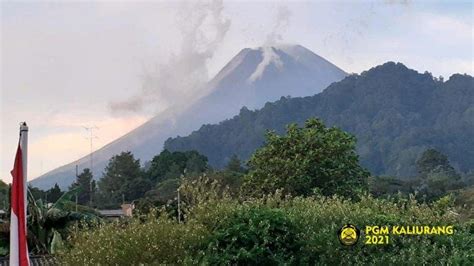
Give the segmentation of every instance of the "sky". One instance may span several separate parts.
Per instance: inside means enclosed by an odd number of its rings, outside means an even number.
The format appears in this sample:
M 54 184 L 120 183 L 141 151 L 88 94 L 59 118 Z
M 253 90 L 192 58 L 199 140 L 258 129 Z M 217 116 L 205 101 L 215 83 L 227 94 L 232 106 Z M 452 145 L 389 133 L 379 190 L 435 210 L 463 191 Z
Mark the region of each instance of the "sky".
M 428 71 L 435 75 L 447 78 L 454 73 L 465 73 L 473 75 L 473 7 L 471 1 L 383 1 L 203 1 L 199 2 L 167 1 L 1 1 L 0 52 L 1 67 L 0 74 L 0 178 L 9 184 L 17 144 L 19 123 L 26 120 L 29 126 L 29 180 L 60 166 L 86 155 L 90 152 L 90 136 L 84 127 L 94 127 L 93 149 L 99 148 L 137 127 L 159 112 L 174 105 L 182 104 L 184 99 L 198 95 L 200 86 L 215 75 L 227 62 L 243 48 L 264 46 L 271 40 L 278 43 L 301 44 L 349 73 L 358 73 L 388 61 L 400 62 L 420 72 Z

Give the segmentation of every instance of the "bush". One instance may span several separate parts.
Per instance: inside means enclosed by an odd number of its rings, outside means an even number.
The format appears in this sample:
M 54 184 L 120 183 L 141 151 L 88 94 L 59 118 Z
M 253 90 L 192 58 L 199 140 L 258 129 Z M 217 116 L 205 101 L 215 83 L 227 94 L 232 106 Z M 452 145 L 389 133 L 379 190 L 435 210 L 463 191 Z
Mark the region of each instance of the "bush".
M 208 235 L 207 231 L 199 224 L 179 224 L 168 218 L 161 216 L 158 220 L 151 215 L 144 222 L 137 219 L 127 224 L 117 222 L 101 225 L 94 229 L 81 231 L 68 240 L 73 247 L 63 250 L 59 258 L 62 265 L 118 265 L 169 264 L 183 264 L 185 259 L 189 254 L 193 254 L 193 247 L 202 242 L 204 238 Z
M 284 203 L 284 207 L 288 212 L 291 219 L 297 223 L 299 227 L 307 229 L 297 237 L 305 242 L 305 256 L 308 262 L 330 265 L 335 264 L 400 264 L 407 265 L 454 264 L 474 262 L 472 243 L 474 239 L 472 232 L 473 227 L 459 222 L 457 216 L 450 211 L 449 207 L 443 206 L 443 203 L 430 205 L 418 203 L 414 198 L 397 200 L 383 200 L 370 197 L 364 197 L 358 202 L 350 202 L 338 197 L 318 197 L 314 198 L 298 198 Z M 390 235 L 389 245 L 364 245 L 364 229 L 366 225 L 454 225 L 456 229 L 455 234 L 450 236 L 402 236 Z M 357 245 L 350 248 L 342 246 L 334 235 L 342 225 L 348 223 L 353 224 L 361 228 L 362 236 Z
M 201 259 L 201 263 L 216 265 L 272 265 L 297 262 L 302 245 L 297 236 L 299 231 L 283 210 L 270 208 L 263 206 L 256 207 L 247 207 L 239 208 L 227 219 L 221 220 L 210 236 L 206 241 L 204 255 Z
M 359 201 L 348 200 L 338 196 L 327 197 L 321 196 L 290 198 L 279 193 L 243 202 L 203 189 L 207 187 L 213 187 L 213 182 L 206 185 L 190 184 L 189 188 L 207 195 L 188 197 L 193 203 L 182 203 L 187 206 L 185 222 L 180 224 L 163 214 L 158 219 L 150 218 L 144 221 L 137 219 L 126 225 L 114 223 L 101 226 L 91 231 L 81 231 L 71 239 L 71 247 L 63 252 L 62 263 L 68 265 L 100 264 L 104 265 L 155 264 L 296 264 L 346 265 L 361 264 L 421 264 L 425 265 L 438 264 L 458 264 L 472 265 L 474 261 L 474 222 L 461 222 L 452 205 L 452 199 L 444 198 L 432 204 L 419 203 L 413 197 L 394 199 L 375 199 L 370 196 L 362 196 Z M 400 236 L 390 235 L 389 245 L 365 245 L 363 231 L 366 225 L 455 225 L 455 234 L 448 236 Z M 337 230 L 346 223 L 354 224 L 362 230 L 362 237 L 356 245 L 349 248 L 341 245 L 337 237 Z

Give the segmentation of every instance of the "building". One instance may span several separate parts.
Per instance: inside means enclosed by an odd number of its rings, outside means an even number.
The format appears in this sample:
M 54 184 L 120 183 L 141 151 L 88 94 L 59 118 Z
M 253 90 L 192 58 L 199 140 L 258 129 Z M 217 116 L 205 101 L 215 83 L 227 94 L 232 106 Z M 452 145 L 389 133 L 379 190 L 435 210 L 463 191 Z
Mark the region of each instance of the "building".
M 134 204 L 122 204 L 120 209 L 99 210 L 98 211 L 101 215 L 108 219 L 118 219 L 126 217 L 132 217 L 133 215 L 133 209 L 135 208 Z

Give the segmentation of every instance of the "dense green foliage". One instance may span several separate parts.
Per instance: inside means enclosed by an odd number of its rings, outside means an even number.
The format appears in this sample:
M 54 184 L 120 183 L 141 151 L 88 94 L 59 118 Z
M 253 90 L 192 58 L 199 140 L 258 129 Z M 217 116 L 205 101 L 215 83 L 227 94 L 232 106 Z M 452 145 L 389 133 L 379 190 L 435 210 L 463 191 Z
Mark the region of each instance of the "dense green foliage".
M 194 173 L 199 174 L 203 172 L 207 169 L 207 158 L 195 151 L 179 152 L 170 152 L 167 150 L 163 150 L 159 155 L 155 156 L 152 160 L 149 168 L 147 172 L 147 176 L 153 181 L 159 183 L 159 182 L 167 179 L 179 177 L 185 173 L 185 170 L 189 175 Z
M 466 186 L 461 180 L 461 177 L 451 165 L 446 155 L 434 149 L 427 149 L 419 158 L 416 163 L 419 176 L 419 186 L 417 189 L 422 195 L 426 195 L 427 199 L 431 199 L 439 197 L 450 191 Z
M 272 265 L 276 263 L 311 264 L 325 265 L 382 264 L 424 265 L 435 264 L 470 264 L 474 261 L 473 234 L 473 224 L 460 222 L 450 204 L 451 200 L 446 198 L 429 205 L 416 202 L 413 198 L 383 200 L 361 195 L 359 202 L 349 201 L 337 196 L 329 197 L 320 196 L 288 198 L 278 193 L 258 199 L 241 201 L 231 198 L 212 183 L 203 184 L 192 182 L 182 190 L 187 196 L 182 198 L 186 214 L 184 223 L 180 223 L 163 211 L 157 220 L 153 214 L 145 218 L 138 218 L 126 224 L 121 223 L 103 224 L 91 230 L 80 231 L 71 240 L 70 244 L 61 257 L 62 264 L 68 265 L 100 264 L 104 265 L 119 264 L 198 264 L 253 264 Z M 390 244 L 376 246 L 364 245 L 362 238 L 354 248 L 348 248 L 341 245 L 337 237 L 337 230 L 345 223 L 353 223 L 363 230 L 366 225 L 455 225 L 455 234 L 451 236 L 390 236 Z
M 286 192 L 295 195 L 309 195 L 316 188 L 326 195 L 336 194 L 350 196 L 359 189 L 366 187 L 368 172 L 359 166 L 358 157 L 355 151 L 355 138 L 337 128 L 327 128 L 319 119 L 308 119 L 303 128 L 299 128 L 295 123 L 288 126 L 286 135 L 278 135 L 272 132 L 268 133 L 265 145 L 256 151 L 249 161 L 250 173 L 245 177 L 244 188 L 248 194 L 259 195 L 270 193 L 278 189 L 282 189 Z
M 135 159 L 131 152 L 122 152 L 122 153 L 111 158 L 105 170 L 103 177 L 98 183 L 100 192 L 99 197 L 99 202 L 104 206 L 115 206 L 119 204 L 124 200 L 129 201 L 133 200 L 142 195 L 150 186 L 146 181 L 142 179 L 143 173 L 140 165 L 140 161 Z
M 45 202 L 56 202 L 64 193 L 57 184 L 54 184 L 56 185 L 48 190 L 44 191 L 36 187 L 29 186 L 29 190 L 35 199 L 41 199 Z
M 79 187 L 64 194 L 52 204 L 45 203 L 42 199 L 35 199 L 32 193 L 28 193 L 28 233 L 29 251 L 35 254 L 54 254 L 57 250 L 63 246 L 63 241 L 67 236 L 69 232 L 68 229 L 73 224 L 79 221 L 85 221 L 98 218 L 93 210 L 80 212 L 72 210 L 70 206 L 71 200 L 79 189 Z
M 163 217 L 158 219 L 150 215 L 145 223 L 137 219 L 133 220 L 127 224 L 113 223 L 101 224 L 93 230 L 84 230 L 77 234 L 71 238 L 72 249 L 67 249 L 61 258 L 61 265 L 122 265 L 159 264 L 171 265 L 182 264 L 188 254 L 192 254 L 192 247 L 196 246 L 206 235 L 206 231 L 201 225 L 189 223 L 185 226 L 178 225 L 175 221 Z
M 456 175 L 454 168 L 450 164 L 447 156 L 443 154 L 435 149 L 429 149 L 424 151 L 420 158 L 416 162 L 417 169 L 419 176 L 425 178 L 429 175 L 434 172 L 442 172 L 453 177 Z
M 288 215 L 282 210 L 265 206 L 244 206 L 233 211 L 230 217 L 221 221 L 214 229 L 214 230 L 207 240 L 207 247 L 204 251 L 203 261 L 207 264 L 214 265 L 236 264 L 239 265 L 273 265 L 298 262 L 300 258 L 295 255 L 299 254 L 303 246 L 303 242 L 299 240 L 298 234 L 300 232 L 295 224 L 290 219 Z
M 235 154 L 231 156 L 231 157 L 225 168 L 226 171 L 234 172 L 239 173 L 245 173 L 246 171 L 246 169 L 242 166 L 242 162 Z
M 9 185 L 8 185 L 1 180 L 0 181 L 0 203 L 1 209 L 6 211 L 7 210 L 9 209 Z
M 435 150 L 427 150 L 416 161 L 421 176 L 413 180 L 402 180 L 385 177 L 371 177 L 367 182 L 368 172 L 360 166 L 355 149 L 355 137 L 337 128 L 327 128 L 319 119 L 309 119 L 302 128 L 294 124 L 288 126 L 286 136 L 270 132 L 265 146 L 256 151 L 249 162 L 249 170 L 243 168 L 237 156 L 233 157 L 222 171 L 208 169 L 205 157 L 195 152 L 164 152 L 154 158 L 145 171 L 129 152 L 111 158 L 106 176 L 115 178 L 113 182 L 124 181 L 121 187 L 131 193 L 137 190 L 124 184 L 146 180 L 155 186 L 144 189 L 137 205 L 140 212 L 133 219 L 85 226 L 73 234 L 59 256 L 61 264 L 70 265 L 174 264 L 183 265 L 302 265 L 419 264 L 474 264 L 472 208 L 472 192 L 469 188 L 453 191 L 448 189 L 450 182 L 458 182 L 460 178 L 445 155 Z M 455 225 L 454 235 L 389 236 L 388 245 L 365 245 L 364 230 L 366 225 L 392 226 L 429 225 Z M 358 244 L 350 248 L 340 245 L 337 235 L 338 228 L 347 223 L 355 224 L 364 232 Z M 123 176 L 131 170 L 122 168 L 123 164 L 134 169 L 135 177 Z M 367 187 L 376 198 L 363 191 Z M 179 208 L 176 196 L 179 190 L 180 195 Z M 156 206 L 161 207 L 159 212 L 154 211 Z M 187 173 L 188 168 L 198 170 Z M 200 177 L 195 174 L 205 171 Z
M 421 74 L 402 65 L 390 62 L 357 75 L 352 75 L 339 82 L 334 83 L 321 93 L 311 97 L 297 98 L 285 98 L 273 103 L 267 103 L 262 109 L 253 111 L 243 108 L 238 116 L 215 125 L 205 125 L 188 136 L 169 139 L 165 144 L 165 148 L 171 151 L 195 150 L 208 157 L 210 165 L 220 168 L 225 165 L 233 154 L 244 160 L 248 159 L 255 150 L 263 144 L 266 130 L 274 130 L 279 134 L 283 133 L 287 124 L 294 123 L 303 124 L 309 117 L 319 117 L 329 126 L 336 126 L 356 136 L 358 140 L 357 150 L 361 158 L 362 165 L 368 168 L 372 174 L 405 177 L 416 176 L 415 160 L 428 148 L 435 148 L 447 155 L 451 160 L 452 166 L 463 173 L 474 169 L 474 102 L 474 81 L 471 76 L 455 74 L 444 82 L 435 78 L 429 73 Z
M 165 150 L 150 161 L 145 163 L 145 167 L 142 168 L 139 160 L 135 159 L 131 152 L 123 152 L 112 157 L 109 161 L 102 178 L 98 183 L 99 189 L 94 198 L 94 206 L 101 208 L 117 208 L 124 202 L 129 202 L 136 201 L 138 206 L 144 209 L 165 204 L 176 196 L 176 191 L 179 185 L 179 178 L 183 176 L 198 175 L 208 170 L 207 158 L 195 151 L 179 152 L 170 152 Z M 89 198 L 88 190 L 87 186 L 91 185 L 90 176 L 84 172 L 79 177 L 77 181 L 70 187 L 72 188 L 82 184 L 81 195 L 83 194 L 85 200 Z M 93 191 L 91 192 L 95 193 L 94 183 L 93 185 Z

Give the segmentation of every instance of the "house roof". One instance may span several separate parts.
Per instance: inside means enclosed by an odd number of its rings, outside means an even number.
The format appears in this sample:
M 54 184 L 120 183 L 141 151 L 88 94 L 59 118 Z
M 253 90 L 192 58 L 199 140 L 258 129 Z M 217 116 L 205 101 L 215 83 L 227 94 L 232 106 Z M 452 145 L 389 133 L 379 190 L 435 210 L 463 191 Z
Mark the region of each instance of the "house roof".
M 123 210 L 121 209 L 114 209 L 112 210 L 98 210 L 99 213 L 104 216 L 109 217 L 119 217 L 124 216 Z

